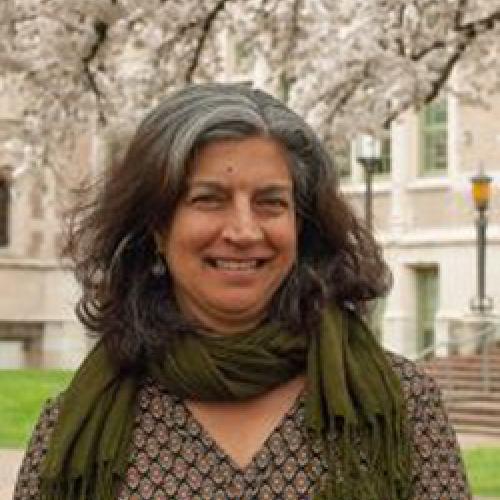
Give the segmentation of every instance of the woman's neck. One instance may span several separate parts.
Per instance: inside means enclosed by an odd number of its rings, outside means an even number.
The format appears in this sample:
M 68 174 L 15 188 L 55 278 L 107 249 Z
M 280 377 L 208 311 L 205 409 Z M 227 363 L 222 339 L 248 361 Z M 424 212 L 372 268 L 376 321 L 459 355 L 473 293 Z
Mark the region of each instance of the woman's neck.
M 194 324 L 199 332 L 207 335 L 223 337 L 245 334 L 253 331 L 261 325 L 267 316 L 267 311 L 258 312 L 258 314 L 253 312 L 233 314 L 221 312 L 206 311 L 199 308 L 187 307 L 178 300 L 178 305 L 179 311 L 183 314 L 186 319 Z

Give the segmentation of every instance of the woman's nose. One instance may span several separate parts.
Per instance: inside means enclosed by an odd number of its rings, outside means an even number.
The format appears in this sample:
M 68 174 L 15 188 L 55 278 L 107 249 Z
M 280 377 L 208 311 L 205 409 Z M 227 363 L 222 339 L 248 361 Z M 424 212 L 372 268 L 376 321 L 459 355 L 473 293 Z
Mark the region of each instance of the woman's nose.
M 261 240 L 263 236 L 263 231 L 258 219 L 252 209 L 250 203 L 240 203 L 239 205 L 234 207 L 228 214 L 228 216 L 222 232 L 222 235 L 225 240 L 234 244 L 243 245 L 252 244 Z

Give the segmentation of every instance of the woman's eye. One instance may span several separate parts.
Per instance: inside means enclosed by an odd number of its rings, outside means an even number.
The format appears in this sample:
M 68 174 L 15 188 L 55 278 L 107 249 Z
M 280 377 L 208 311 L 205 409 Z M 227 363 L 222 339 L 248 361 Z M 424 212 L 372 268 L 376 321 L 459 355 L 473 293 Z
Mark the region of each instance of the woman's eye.
M 214 206 L 218 205 L 222 203 L 222 198 L 219 196 L 214 195 L 210 194 L 205 194 L 207 195 L 197 195 L 193 196 L 190 200 L 191 204 L 202 206 Z
M 284 199 L 278 198 L 269 198 L 271 199 L 266 199 L 260 200 L 259 205 L 263 206 L 264 207 L 268 207 L 277 209 L 278 208 L 284 209 L 288 207 L 288 201 Z

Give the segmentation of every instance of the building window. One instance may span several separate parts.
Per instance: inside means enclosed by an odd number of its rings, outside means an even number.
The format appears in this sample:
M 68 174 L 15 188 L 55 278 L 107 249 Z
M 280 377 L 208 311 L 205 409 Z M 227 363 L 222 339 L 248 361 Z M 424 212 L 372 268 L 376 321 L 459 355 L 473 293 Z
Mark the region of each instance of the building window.
M 417 352 L 420 353 L 425 350 L 431 348 L 435 345 L 435 323 L 436 313 L 438 309 L 439 295 L 439 272 L 437 267 L 431 267 L 427 268 L 418 268 L 415 270 L 416 286 L 416 331 L 417 335 L 416 342 Z
M 8 246 L 9 234 L 9 209 L 10 201 L 9 186 L 7 180 L 0 178 L 0 247 Z
M 447 168 L 447 103 L 446 98 L 442 98 L 431 103 L 425 106 L 420 113 L 420 173 L 423 175 L 439 174 L 445 172 Z
M 369 304 L 372 306 L 369 310 L 369 315 L 368 320 L 375 338 L 381 343 L 383 342 L 383 325 L 385 313 L 387 306 L 387 297 L 379 297 Z
M 296 78 L 287 76 L 285 72 L 283 71 L 280 76 L 279 81 L 279 93 L 283 102 L 286 103 L 289 101 L 290 96 L 290 92 L 292 87 L 296 81 Z
M 375 175 L 389 175 L 391 171 L 391 142 L 390 138 L 385 138 L 380 141 L 380 157 L 381 161 L 376 167 L 374 171 Z
M 234 48 L 234 70 L 236 74 L 241 75 L 249 75 L 251 72 L 255 64 L 255 51 L 253 47 L 250 42 L 246 41 L 236 41 Z
M 332 150 L 333 154 L 334 163 L 338 177 L 341 179 L 347 179 L 351 178 L 352 173 L 351 164 L 352 159 L 351 156 L 351 145 L 349 140 L 343 140 L 338 142 L 334 143 Z

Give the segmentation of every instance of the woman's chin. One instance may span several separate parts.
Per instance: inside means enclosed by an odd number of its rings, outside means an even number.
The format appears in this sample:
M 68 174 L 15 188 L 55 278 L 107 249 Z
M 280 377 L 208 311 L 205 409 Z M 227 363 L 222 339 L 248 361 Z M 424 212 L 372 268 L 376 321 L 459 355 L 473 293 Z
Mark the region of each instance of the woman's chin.
M 256 304 L 255 301 L 234 300 L 221 302 L 217 304 L 213 304 L 209 317 L 205 318 L 205 323 L 212 322 L 211 328 L 222 331 L 243 331 L 248 330 L 258 325 L 267 314 L 267 308 L 263 308 L 260 304 Z

